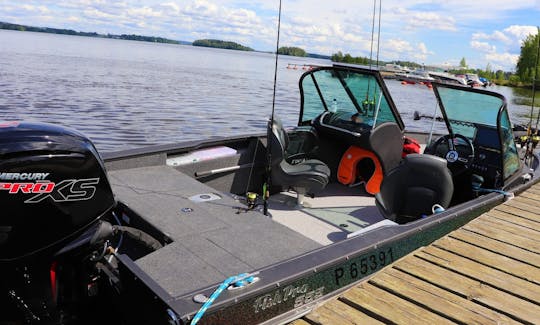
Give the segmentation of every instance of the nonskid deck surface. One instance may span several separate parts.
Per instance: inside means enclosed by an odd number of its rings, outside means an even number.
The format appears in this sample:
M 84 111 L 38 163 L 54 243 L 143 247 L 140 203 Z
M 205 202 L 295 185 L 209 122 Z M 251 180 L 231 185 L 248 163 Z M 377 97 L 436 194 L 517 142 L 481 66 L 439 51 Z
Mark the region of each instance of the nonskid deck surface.
M 325 190 L 314 198 L 305 197 L 308 208 L 297 209 L 294 205 L 296 198 L 295 194 L 284 192 L 271 197 L 269 205 L 269 216 L 264 216 L 259 210 L 245 212 L 245 205 L 230 194 L 220 192 L 168 166 L 154 166 L 111 171 L 109 175 L 116 198 L 171 238 L 174 242 L 140 259 L 135 262 L 172 296 L 179 296 L 222 281 L 229 276 L 258 269 L 305 253 L 322 246 L 345 239 L 350 234 L 383 220 L 375 206 L 373 197 L 365 193 L 362 186 L 350 187 L 339 184 L 329 184 Z M 211 199 L 205 200 L 207 194 Z
M 330 244 L 345 239 L 349 235 L 374 224 L 384 220 L 375 205 L 374 197 L 366 193 L 362 185 L 351 187 L 337 183 L 331 183 L 322 192 L 317 194 L 315 198 L 305 197 L 305 207 L 297 207 L 296 202 L 296 194 L 291 192 L 284 192 L 271 196 L 269 206 L 269 214 L 273 220 L 286 226 L 323 245 Z
M 193 179 L 171 167 L 163 166 L 155 166 L 112 171 L 108 173 L 117 199 L 125 204 L 170 237 L 174 242 L 136 261 L 140 267 L 172 296 L 180 296 L 222 281 L 232 275 L 252 271 L 307 252 L 322 245 L 278 223 L 256 211 L 243 212 L 238 209 L 245 206 L 233 198 Z M 207 194 L 211 199 L 215 195 L 219 199 L 204 201 Z

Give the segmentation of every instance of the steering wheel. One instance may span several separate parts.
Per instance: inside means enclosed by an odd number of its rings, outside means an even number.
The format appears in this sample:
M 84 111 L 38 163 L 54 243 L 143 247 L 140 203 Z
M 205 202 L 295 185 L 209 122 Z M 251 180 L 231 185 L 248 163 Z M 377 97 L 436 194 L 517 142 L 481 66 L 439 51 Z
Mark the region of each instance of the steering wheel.
M 449 169 L 452 171 L 453 175 L 458 175 L 464 172 L 471 167 L 475 156 L 475 151 L 474 146 L 470 139 L 460 134 L 454 134 L 454 136 L 448 134 L 441 137 L 425 150 L 425 153 L 436 155 L 447 160 Z M 466 148 L 462 145 L 458 144 L 458 139 L 462 140 L 465 144 Z

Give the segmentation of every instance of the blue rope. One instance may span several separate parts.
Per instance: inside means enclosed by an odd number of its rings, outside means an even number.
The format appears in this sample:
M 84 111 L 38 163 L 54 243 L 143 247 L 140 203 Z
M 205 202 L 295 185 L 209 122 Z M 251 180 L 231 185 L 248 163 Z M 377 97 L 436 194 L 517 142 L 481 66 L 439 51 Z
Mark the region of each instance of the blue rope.
M 503 195 L 507 198 L 512 198 L 514 197 L 514 193 L 510 192 L 502 191 L 504 190 L 499 190 L 488 188 L 483 188 L 477 185 L 473 184 L 473 191 L 476 191 L 486 193 L 498 193 Z
M 207 310 L 223 291 L 228 288 L 232 283 L 237 287 L 243 286 L 247 283 L 251 283 L 254 281 L 253 274 L 242 273 L 236 276 L 232 276 L 226 279 L 212 294 L 195 315 L 192 320 L 190 324 L 195 325 L 202 317 Z
M 491 193 L 496 193 L 503 194 L 507 200 L 511 199 L 515 196 L 514 195 L 512 192 L 508 192 L 501 190 L 495 189 L 491 189 L 480 188 L 476 189 L 480 192 Z

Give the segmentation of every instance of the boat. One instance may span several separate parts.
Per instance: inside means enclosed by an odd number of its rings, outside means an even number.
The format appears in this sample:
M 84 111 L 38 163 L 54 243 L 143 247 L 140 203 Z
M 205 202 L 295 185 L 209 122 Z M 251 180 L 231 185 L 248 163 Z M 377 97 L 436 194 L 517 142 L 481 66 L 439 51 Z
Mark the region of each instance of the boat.
M 477 87 L 484 86 L 484 81 L 483 83 L 477 74 L 469 74 L 469 73 L 465 75 L 466 81 L 467 79 L 467 84 L 471 87 Z
M 428 75 L 432 77 L 437 81 L 443 83 L 449 83 L 461 85 L 467 85 L 467 82 L 465 78 L 454 75 L 447 72 L 444 72 L 430 71 Z
M 430 83 L 436 80 L 436 79 L 431 76 L 430 75 L 427 71 L 423 70 L 416 70 L 412 71 L 407 71 L 395 73 L 396 79 L 404 82 L 410 84 L 414 84 L 419 83 L 423 84 Z
M 448 134 L 408 133 L 396 106 L 378 70 L 336 64 L 307 71 L 300 77 L 301 104 L 296 128 L 285 129 L 276 115 L 269 118 L 267 133 L 176 143 L 100 154 L 88 138 L 73 129 L 47 124 L 13 121 L 0 123 L 0 200 L 5 210 L 0 220 L 0 323 L 118 324 L 239 324 L 284 323 L 300 317 L 312 308 L 418 248 L 428 244 L 538 182 L 538 153 L 515 144 L 505 97 L 487 90 L 433 82 L 433 86 Z

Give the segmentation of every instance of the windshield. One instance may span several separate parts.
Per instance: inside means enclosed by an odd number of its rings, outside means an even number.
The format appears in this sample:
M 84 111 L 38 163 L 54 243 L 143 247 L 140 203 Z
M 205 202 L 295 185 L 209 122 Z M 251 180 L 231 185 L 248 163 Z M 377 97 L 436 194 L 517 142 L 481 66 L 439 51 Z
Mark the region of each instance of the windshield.
M 492 96 L 482 93 L 466 91 L 462 88 L 457 89 L 451 88 L 446 88 L 443 86 L 437 86 L 436 88 L 440 102 L 439 104 L 443 106 L 449 126 L 449 131 L 467 136 L 472 139 L 475 134 L 475 124 L 480 124 L 497 128 L 497 118 L 500 110 L 503 106 L 504 102 L 502 98 L 497 96 Z
M 514 174 L 520 167 L 519 158 L 512 130 L 512 126 L 507 109 L 505 98 L 500 94 L 483 90 L 477 90 L 458 86 L 435 84 L 434 88 L 450 134 L 461 134 L 471 139 L 475 145 L 493 151 L 499 152 L 502 166 L 502 173 L 505 180 Z
M 308 124 L 315 118 L 325 111 L 341 113 L 340 115 L 349 117 L 354 114 L 358 114 L 365 124 L 374 127 L 385 122 L 396 122 L 403 130 L 403 124 L 388 94 L 375 72 L 353 69 L 345 69 L 334 67 L 315 69 L 301 77 L 300 86 L 302 96 L 301 103 L 301 111 L 299 125 Z

